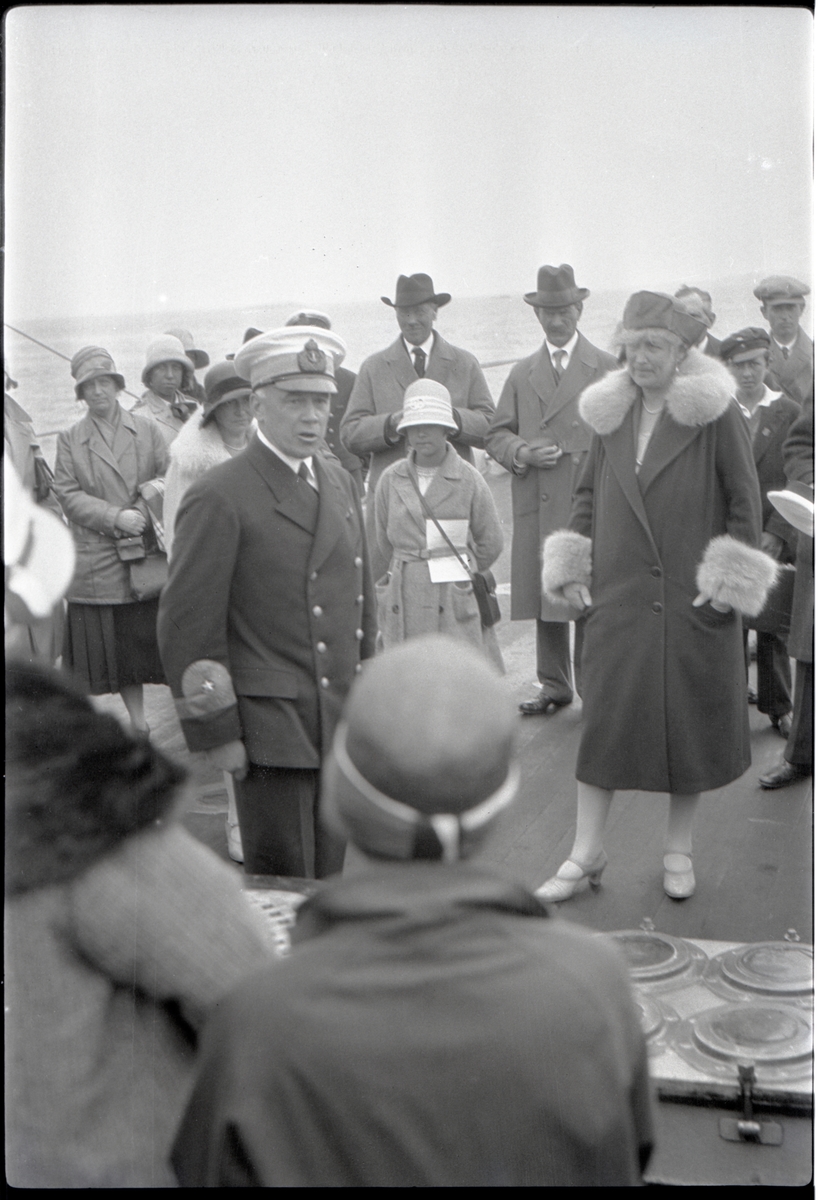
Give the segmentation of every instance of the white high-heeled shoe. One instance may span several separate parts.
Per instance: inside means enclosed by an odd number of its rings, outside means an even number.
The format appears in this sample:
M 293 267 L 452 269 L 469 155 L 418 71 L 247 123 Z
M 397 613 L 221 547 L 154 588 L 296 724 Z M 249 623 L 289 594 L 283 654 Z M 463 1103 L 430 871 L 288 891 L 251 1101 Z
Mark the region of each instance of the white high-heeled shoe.
M 664 890 L 668 897 L 675 899 L 685 899 L 693 895 L 695 890 L 695 879 L 691 856 L 684 854 L 672 852 L 664 855 L 663 861 L 664 871 Z
M 570 899 L 582 881 L 587 878 L 590 888 L 595 891 L 601 886 L 601 876 L 607 864 L 607 857 L 603 849 L 591 865 L 585 866 L 571 859 L 566 860 L 560 867 L 556 875 L 548 880 L 535 891 L 535 895 L 543 901 L 555 903 Z
M 244 859 L 240 828 L 237 823 L 231 823 L 229 819 L 226 822 L 226 827 L 228 850 L 229 857 L 234 861 L 238 863 L 243 863 Z

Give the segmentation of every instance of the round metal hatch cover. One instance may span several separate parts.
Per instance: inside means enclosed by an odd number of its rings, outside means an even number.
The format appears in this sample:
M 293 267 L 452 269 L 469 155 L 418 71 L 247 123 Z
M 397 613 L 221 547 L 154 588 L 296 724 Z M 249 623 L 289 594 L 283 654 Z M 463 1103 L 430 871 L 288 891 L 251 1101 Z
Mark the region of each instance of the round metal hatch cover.
M 725 952 L 709 961 L 704 972 L 704 982 L 718 994 L 734 1000 L 741 997 L 778 998 L 787 1002 L 810 1004 L 813 993 L 813 953 L 811 947 L 782 941 L 744 945 Z
M 679 1016 L 672 1008 L 661 1001 L 642 994 L 636 993 L 633 998 L 639 1014 L 642 1031 L 648 1046 L 648 1053 L 653 1054 L 660 1053 L 665 1046 L 669 1029 L 679 1020 Z
M 803 1010 L 790 1005 L 759 1001 L 745 1001 L 716 1007 L 680 1023 L 674 1038 L 674 1047 L 679 1055 L 691 1065 L 708 1074 L 720 1077 L 734 1076 L 738 1063 L 754 1063 L 759 1082 L 778 1082 L 807 1077 L 811 1072 L 812 1025 Z
M 640 985 L 667 985 L 672 987 L 688 982 L 700 974 L 706 962 L 706 956 L 699 948 L 684 940 L 654 931 L 637 930 L 616 931 L 607 935 L 615 940 L 624 952 L 630 976 L 634 983 Z

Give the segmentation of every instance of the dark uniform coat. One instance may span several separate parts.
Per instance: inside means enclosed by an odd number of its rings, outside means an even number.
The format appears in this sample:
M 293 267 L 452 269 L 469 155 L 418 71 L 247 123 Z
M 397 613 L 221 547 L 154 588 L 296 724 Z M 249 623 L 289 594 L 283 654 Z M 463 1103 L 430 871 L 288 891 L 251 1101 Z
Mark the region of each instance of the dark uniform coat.
M 800 326 L 795 341 L 786 360 L 777 343 L 771 337 L 770 360 L 770 367 L 766 382 L 775 390 L 782 390 L 802 407 L 812 390 L 814 370 L 814 349 L 812 341 Z
M 563 622 L 577 615 L 564 605 L 554 605 L 542 593 L 540 578 L 542 543 L 549 534 L 568 525 L 573 492 L 582 469 L 591 438 L 591 430 L 579 416 L 578 403 L 582 390 L 617 366 L 615 357 L 597 349 L 581 334 L 561 379 L 556 378 L 547 345 L 515 365 L 506 380 L 486 442 L 486 451 L 512 474 L 513 532 L 511 566 L 511 619 L 534 619 Z M 551 440 L 565 452 L 553 469 L 543 470 L 527 465 L 514 467 L 515 452 L 536 438 Z
M 782 539 L 785 545 L 781 561 L 790 562 L 794 561 L 798 533 L 774 507 L 768 498 L 768 492 L 780 490 L 786 486 L 783 452 L 783 447 L 791 425 L 801 412 L 798 403 L 781 394 L 769 404 L 758 409 L 759 423 L 753 438 L 753 454 L 757 470 L 762 502 L 762 529 Z
M 655 428 L 638 475 L 635 469 L 635 412 L 642 396 L 625 370 L 611 375 L 585 392 L 579 409 L 595 433 L 575 499 L 570 532 L 554 534 L 544 549 L 543 583 L 551 592 L 570 581 L 587 582 L 591 592 L 582 658 L 584 728 L 577 764 L 577 779 L 603 788 L 686 794 L 717 788 L 740 776 L 751 762 L 740 613 L 759 613 L 776 570 L 771 559 L 759 551 L 761 502 L 746 419 L 732 397 L 733 381 L 720 363 L 690 350 L 670 390 L 666 407 Z M 692 605 L 700 590 L 732 607 L 728 613 Z M 568 561 L 572 547 L 584 562 Z
M 335 372 L 336 393 L 330 397 L 331 403 L 329 417 L 325 437 L 325 441 L 332 452 L 355 480 L 361 495 L 364 495 L 363 478 L 363 460 L 346 448 L 340 438 L 340 426 L 346 410 L 356 378 L 356 374 L 343 367 L 336 367 Z
M 790 655 L 798 661 L 811 663 L 813 659 L 814 615 L 814 539 L 806 534 L 798 532 L 796 574 L 788 649 Z M 810 395 L 801 415 L 791 428 L 783 449 L 786 475 L 789 480 L 812 485 L 814 481 L 814 405 Z
M 645 1043 L 619 951 L 596 935 L 550 918 L 526 890 L 470 864 L 388 864 L 364 876 L 334 881 L 300 908 L 291 955 L 234 992 L 207 1029 L 199 1078 L 176 1142 L 173 1161 L 181 1184 L 188 1187 L 449 1187 L 636 1186 L 652 1140 Z
M 359 498 L 351 476 L 335 461 L 315 455 L 312 462 L 320 490 L 317 520 L 303 503 L 301 489 L 310 487 L 256 437 L 244 453 L 216 467 L 188 490 L 178 511 L 169 580 L 161 598 L 158 631 L 163 662 L 190 750 L 204 750 L 242 738 L 252 764 L 318 770 L 361 659 L 375 652 L 375 610 Z M 198 662 L 206 665 L 194 669 L 185 684 L 185 671 Z

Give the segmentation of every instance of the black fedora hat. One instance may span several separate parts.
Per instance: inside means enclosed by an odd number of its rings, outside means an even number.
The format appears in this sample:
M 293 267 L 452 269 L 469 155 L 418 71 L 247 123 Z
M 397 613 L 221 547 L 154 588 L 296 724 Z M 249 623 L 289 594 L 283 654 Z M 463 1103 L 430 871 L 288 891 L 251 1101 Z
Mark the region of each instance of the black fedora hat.
M 442 307 L 451 300 L 451 295 L 447 293 L 435 293 L 431 277 L 423 273 L 417 273 L 408 277 L 403 275 L 399 276 L 396 287 L 395 302 L 385 296 L 381 296 L 382 302 L 394 308 L 401 307 L 409 307 L 428 302 L 434 303 L 438 307 Z
M 526 303 L 536 307 L 551 307 L 558 308 L 584 301 L 590 294 L 589 289 L 576 287 L 573 268 L 568 264 L 562 264 L 558 267 L 544 266 L 539 269 L 537 279 L 537 291 L 525 294 L 524 299 Z

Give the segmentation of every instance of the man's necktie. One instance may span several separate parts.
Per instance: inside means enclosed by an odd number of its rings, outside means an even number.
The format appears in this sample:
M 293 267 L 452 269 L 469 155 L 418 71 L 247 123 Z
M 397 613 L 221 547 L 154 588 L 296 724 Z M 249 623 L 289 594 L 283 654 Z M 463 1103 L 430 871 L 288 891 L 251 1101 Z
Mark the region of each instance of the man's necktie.
M 302 502 L 306 507 L 313 526 L 317 518 L 319 503 L 319 498 L 317 490 L 310 481 L 311 477 L 307 465 L 302 460 L 297 473 L 298 481 L 302 485 L 298 490 Z
M 784 359 L 788 359 L 790 351 L 789 347 L 783 346 L 782 345 L 781 349 Z
M 564 372 L 564 364 L 563 362 L 566 352 L 560 349 L 554 352 L 554 362 L 557 378 L 560 379 Z
M 413 356 L 415 369 L 418 377 L 424 377 L 425 373 L 425 364 L 426 356 L 424 351 L 419 347 L 415 347 L 412 352 Z
M 313 482 L 312 477 L 306 463 L 302 461 L 299 466 L 298 473 L 299 478 L 308 484 L 313 491 L 317 491 Z

